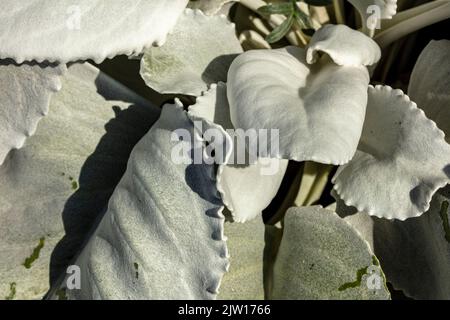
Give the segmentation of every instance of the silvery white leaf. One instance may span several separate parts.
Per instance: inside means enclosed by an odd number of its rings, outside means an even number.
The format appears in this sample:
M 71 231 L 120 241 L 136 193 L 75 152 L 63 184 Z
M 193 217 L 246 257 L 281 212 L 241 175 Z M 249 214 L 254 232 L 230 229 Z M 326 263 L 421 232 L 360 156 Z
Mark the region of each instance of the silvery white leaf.
M 388 280 L 395 289 L 403 291 L 407 296 L 417 299 L 450 299 L 450 267 L 449 263 L 450 257 L 450 211 L 448 205 L 450 201 L 450 187 L 448 186 L 435 193 L 431 202 L 430 209 L 420 217 L 412 218 L 405 221 L 390 221 L 368 216 L 365 212 L 357 213 L 355 208 L 345 206 L 342 201 L 338 200 L 338 213 L 344 217 L 351 224 L 369 241 L 374 249 Z
M 177 105 L 165 105 L 160 118 L 133 150 L 125 173 L 110 199 L 107 211 L 87 244 L 75 262 L 81 269 L 81 290 L 65 290 L 69 299 L 212 299 L 216 297 L 222 276 L 228 267 L 228 255 L 223 234 L 222 202 L 215 187 L 214 166 L 206 164 L 191 164 L 175 162 L 173 156 L 174 148 L 185 147 L 195 153 L 197 148 L 202 151 L 204 141 L 200 139 L 187 115 L 177 101 Z M 188 133 L 195 141 L 185 140 Z M 67 282 L 62 282 L 62 290 L 66 287 Z M 190 153 L 185 155 L 187 161 L 191 157 Z
M 205 120 L 220 125 L 225 130 L 233 130 L 234 128 L 230 118 L 230 110 L 226 94 L 227 86 L 223 81 L 216 84 L 212 84 L 209 90 L 202 93 L 202 95 L 196 98 L 196 103 L 189 107 L 189 116 L 194 120 Z
M 207 15 L 214 15 L 220 12 L 220 11 L 224 5 L 231 2 L 236 2 L 240 0 L 197 0 L 195 1 L 190 1 L 188 5 L 189 8 L 194 9 L 198 9 L 205 13 Z
M 97 217 L 105 207 L 111 194 L 124 172 L 131 149 L 148 130 L 159 115 L 159 109 L 151 105 L 89 64 L 71 66 L 63 79 L 62 90 L 52 97 L 49 115 L 41 121 L 35 135 L 28 139 L 23 149 L 11 151 L 0 170 L 0 241 L 0 299 L 10 295 L 10 285 L 15 282 L 16 299 L 38 299 L 43 297 L 50 285 L 72 259 Z M 27 261 L 28 268 L 23 265 Z
M 437 128 L 436 124 L 425 116 L 424 112 L 400 90 L 395 90 L 387 86 L 370 86 L 369 91 L 369 99 L 364 127 L 357 153 L 350 163 L 340 167 L 333 179 L 334 189 L 347 205 L 356 207 L 360 212 L 364 211 L 371 215 L 384 218 L 404 220 L 408 218 L 419 216 L 429 209 L 429 204 L 433 194 L 450 181 L 450 146 L 445 141 L 443 132 Z
M 423 51 L 417 61 L 411 76 L 408 91 L 409 96 L 423 109 L 425 113 L 431 120 L 435 121 L 439 128 L 443 130 L 446 136 L 446 141 L 450 143 L 450 48 L 450 40 L 441 40 L 439 41 L 431 41 Z
M 375 29 L 377 21 L 376 20 L 370 21 L 374 18 L 379 19 L 391 19 L 397 12 L 397 0 L 349 0 L 350 3 L 356 8 L 360 15 L 362 20 L 363 26 L 369 29 Z
M 379 44 L 381 48 L 385 48 L 397 40 L 410 34 L 416 31 L 431 25 L 450 18 L 450 1 L 446 0 L 434 0 L 422 4 L 402 11 L 397 14 L 390 20 L 384 20 L 381 25 L 383 27 L 374 35 L 374 40 Z
M 228 300 L 260 300 L 264 299 L 263 281 L 263 262 L 264 240 L 264 224 L 261 219 L 255 219 L 244 224 L 240 223 L 225 223 L 225 235 L 227 238 L 227 244 L 230 256 L 230 270 L 225 274 L 220 288 L 219 299 Z
M 244 165 L 230 165 L 222 166 L 217 178 L 218 188 L 222 195 L 224 203 L 230 211 L 235 222 L 245 222 L 260 216 L 262 211 L 268 206 L 276 195 L 283 179 L 289 161 L 266 158 L 258 158 L 256 163 Z
M 0 38 L 2 44 L 0 48 L 0 58 L 11 58 L 20 63 L 34 60 L 40 62 L 45 61 L 65 63 L 71 61 L 86 60 L 91 59 L 98 63 L 107 58 L 122 54 L 130 55 L 141 52 L 146 47 L 153 45 L 162 45 L 165 41 L 167 34 L 174 26 L 178 17 L 187 4 L 189 0 L 116 0 L 112 1 L 90 0 L 79 0 L 75 2 L 70 0 L 45 0 L 25 1 L 3 0 L 0 18 Z
M 167 42 L 162 48 L 151 48 L 147 49 L 141 62 L 141 75 L 149 87 L 161 93 L 172 93 L 199 96 L 202 92 L 207 90 L 209 85 L 221 81 L 226 81 L 228 68 L 237 54 L 243 51 L 236 36 L 234 24 L 230 23 L 225 16 L 206 16 L 199 10 L 186 9 L 180 18 L 173 32 L 168 38 Z
M 0 63 L 0 107 L 2 111 L 0 115 L 0 166 L 11 149 L 20 149 L 24 144 L 26 139 L 35 133 L 39 120 L 48 113 L 49 105 L 52 94 L 61 89 L 61 83 L 60 79 L 65 69 L 65 66 L 42 66 L 35 64 L 30 64 L 16 65 L 12 60 L 2 60 Z
M 244 222 L 252 219 L 261 214 L 262 210 L 267 207 L 276 195 L 286 171 L 288 161 L 284 160 L 267 158 L 255 158 L 254 163 L 250 158 L 249 154 L 246 150 L 243 140 L 235 139 L 230 136 L 229 141 L 234 144 L 230 147 L 231 151 L 220 165 L 217 174 L 217 188 L 221 194 L 224 203 L 232 214 L 234 221 L 239 222 Z M 227 90 L 224 82 L 217 85 L 212 85 L 210 90 L 202 96 L 197 98 L 196 104 L 190 107 L 189 114 L 194 121 L 197 119 L 203 120 L 220 125 L 225 130 L 234 129 L 230 117 L 230 110 L 226 94 Z M 246 157 L 240 159 L 239 156 Z
M 308 160 L 328 164 L 344 164 L 352 158 L 356 150 L 362 129 L 367 101 L 367 88 L 369 77 L 367 69 L 362 66 L 338 66 L 325 55 L 315 65 L 309 65 L 306 61 L 306 50 L 296 47 L 287 47 L 282 49 L 272 50 L 259 50 L 247 51 L 234 60 L 228 74 L 227 94 L 230 106 L 232 122 L 236 128 L 249 129 L 279 129 L 279 143 L 265 140 L 261 136 L 258 143 L 269 152 L 269 157 L 304 161 Z
M 264 236 L 265 244 L 263 256 L 263 268 L 264 290 L 266 300 L 270 297 L 273 290 L 273 279 L 274 267 L 283 235 L 283 226 L 281 222 L 278 222 L 274 224 L 265 224 L 265 232 Z M 284 213 L 283 216 L 284 219 Z
M 364 212 L 359 213 L 356 208 L 349 206 L 345 205 L 344 201 L 340 197 L 333 189 L 330 194 L 335 198 L 336 202 L 326 208 L 335 212 L 348 223 L 354 227 L 369 244 L 373 251 L 374 248 L 374 238 L 373 234 L 374 224 L 377 221 L 387 221 L 392 222 L 389 220 L 383 219 L 371 216 Z
M 358 232 L 333 212 L 318 206 L 312 207 L 294 207 L 288 210 L 285 217 L 284 230 L 278 254 L 275 262 L 273 280 L 273 288 L 269 298 L 276 299 L 389 299 L 389 292 L 385 286 L 385 279 L 377 260 L 366 241 L 361 238 Z
M 329 55 L 336 64 L 346 66 L 369 66 L 375 64 L 381 57 L 381 51 L 377 44 L 370 38 L 361 33 L 350 28 L 345 25 L 334 25 L 328 24 L 316 31 L 307 47 L 307 63 L 315 63 L 319 57 L 319 53 L 325 53 Z

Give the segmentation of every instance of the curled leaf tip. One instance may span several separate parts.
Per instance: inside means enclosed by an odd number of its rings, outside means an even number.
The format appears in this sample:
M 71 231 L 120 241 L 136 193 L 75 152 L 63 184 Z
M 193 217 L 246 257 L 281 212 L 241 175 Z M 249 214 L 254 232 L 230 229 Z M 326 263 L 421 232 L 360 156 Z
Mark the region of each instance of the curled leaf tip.
M 315 63 L 319 57 L 319 53 L 324 53 L 330 56 L 336 64 L 344 66 L 370 66 L 376 63 L 381 57 L 381 50 L 375 41 L 358 31 L 352 29 L 344 25 L 333 25 L 329 24 L 324 26 L 315 32 L 307 48 L 307 54 L 306 59 L 308 63 Z

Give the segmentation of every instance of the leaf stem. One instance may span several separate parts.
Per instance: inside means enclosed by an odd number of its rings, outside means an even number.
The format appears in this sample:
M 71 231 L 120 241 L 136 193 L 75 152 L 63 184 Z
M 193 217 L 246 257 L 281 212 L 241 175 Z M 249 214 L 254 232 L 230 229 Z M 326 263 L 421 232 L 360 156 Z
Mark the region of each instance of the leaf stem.
M 345 17 L 343 13 L 344 10 L 343 5 L 343 1 L 341 0 L 333 0 L 333 9 L 334 7 L 335 16 L 337 24 L 345 24 Z
M 328 182 L 329 176 L 335 166 L 316 163 L 307 161 L 304 165 L 304 169 L 300 187 L 297 195 L 294 202 L 294 205 L 299 207 L 304 206 L 310 206 L 315 202 L 319 200 Z
M 450 0 L 435 0 L 435 1 L 424 4 L 404 11 L 399 13 L 390 20 L 386 21 L 383 26 L 383 30 L 376 34 L 374 39 L 382 49 L 388 46 L 388 45 L 405 36 L 420 29 L 444 20 L 450 18 Z

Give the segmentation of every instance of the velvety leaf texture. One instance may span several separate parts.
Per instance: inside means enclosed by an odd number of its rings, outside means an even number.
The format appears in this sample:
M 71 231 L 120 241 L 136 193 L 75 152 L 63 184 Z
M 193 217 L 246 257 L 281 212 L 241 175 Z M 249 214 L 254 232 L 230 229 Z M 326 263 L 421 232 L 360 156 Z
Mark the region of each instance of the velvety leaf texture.
M 0 15 L 0 58 L 11 58 L 20 63 L 34 60 L 40 62 L 45 61 L 65 63 L 71 61 L 86 60 L 91 59 L 97 62 L 121 54 L 129 55 L 141 52 L 146 47 L 153 45 L 162 45 L 168 33 L 174 26 L 178 17 L 187 4 L 189 0 L 116 0 L 112 1 L 92 0 L 79 0 L 75 2 L 70 0 L 38 0 L 26 1 L 4 0 L 2 4 L 2 11 Z
M 35 133 L 39 120 L 47 114 L 49 109 L 49 105 L 52 94 L 61 89 L 61 78 L 66 66 L 42 66 L 35 64 L 30 64 L 16 65 L 12 60 L 2 60 L 0 63 L 0 107 L 2 111 L 0 114 L 0 165 L 3 161 L 11 149 L 20 149 L 24 144 L 26 139 Z
M 159 117 L 160 110 L 135 94 L 89 64 L 74 64 L 69 68 L 62 82 L 64 88 L 51 99 L 49 115 L 40 122 L 35 135 L 29 138 L 23 149 L 11 151 L 0 170 L 0 247 L 0 299 L 10 294 L 10 284 L 15 283 L 15 299 L 41 299 L 60 273 L 66 272 L 66 267 L 78 251 L 95 221 L 105 208 L 109 198 L 124 172 L 129 155 L 133 147 Z
M 357 231 L 331 211 L 316 206 L 312 207 L 290 208 L 286 214 L 283 236 L 274 268 L 273 287 L 270 297 L 275 299 L 389 299 L 390 295 L 386 287 L 383 273 L 367 242 L 361 238 Z
M 132 152 L 126 172 L 110 199 L 106 213 L 84 249 L 75 262 L 81 269 L 81 290 L 65 290 L 69 299 L 212 299 L 216 297 L 222 276 L 228 267 L 228 255 L 223 233 L 222 203 L 215 186 L 213 165 L 199 164 L 175 164 L 171 156 L 173 147 L 181 143 L 188 147 L 192 142 L 185 140 L 179 142 L 175 130 L 183 128 L 195 139 L 200 139 L 187 115 L 178 104 L 163 107 L 161 117 L 149 132 L 136 146 Z M 66 282 L 62 282 L 62 291 L 66 286 Z M 190 146 L 196 148 L 196 144 Z

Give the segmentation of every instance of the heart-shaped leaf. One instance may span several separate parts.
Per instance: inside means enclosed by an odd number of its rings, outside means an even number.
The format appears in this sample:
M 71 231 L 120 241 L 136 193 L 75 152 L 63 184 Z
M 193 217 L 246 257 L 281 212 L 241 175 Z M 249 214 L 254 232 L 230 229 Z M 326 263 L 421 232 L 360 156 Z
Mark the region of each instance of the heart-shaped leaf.
M 308 56 L 305 50 L 295 47 L 288 47 L 276 50 L 256 50 L 243 53 L 231 64 L 228 76 L 227 93 L 230 105 L 232 123 L 236 127 L 244 130 L 253 129 L 278 129 L 280 140 L 273 143 L 260 137 L 259 142 L 269 153 L 270 157 L 304 161 L 308 160 L 329 164 L 342 164 L 348 162 L 353 156 L 356 150 L 362 129 L 367 101 L 367 88 L 369 77 L 367 69 L 363 66 L 338 66 L 331 58 L 339 57 L 338 62 L 373 62 L 378 53 L 370 54 L 373 59 L 365 59 L 367 51 L 360 50 L 363 57 L 348 60 L 340 57 L 338 42 L 333 44 L 331 39 L 323 39 L 319 34 L 317 39 L 311 42 Z M 330 35 L 343 32 L 346 36 L 365 40 L 353 43 L 353 52 L 359 46 L 370 47 L 379 53 L 379 49 L 370 38 L 363 36 L 356 31 L 339 28 Z M 313 65 L 307 64 L 307 56 L 315 58 L 314 52 L 326 47 L 333 49 L 324 51 L 330 52 L 330 56 L 324 55 Z M 352 52 L 352 46 L 342 46 L 342 55 L 346 55 Z

